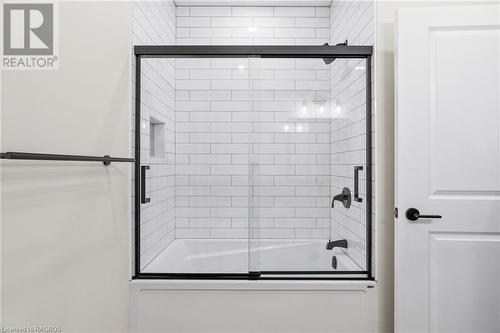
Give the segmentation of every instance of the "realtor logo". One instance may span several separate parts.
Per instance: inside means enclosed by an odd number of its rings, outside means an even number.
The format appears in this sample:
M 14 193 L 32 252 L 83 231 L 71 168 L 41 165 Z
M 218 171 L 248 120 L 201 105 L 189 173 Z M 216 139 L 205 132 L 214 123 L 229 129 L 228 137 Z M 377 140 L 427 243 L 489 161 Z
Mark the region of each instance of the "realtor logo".
M 57 62 L 56 45 L 55 5 L 52 3 L 3 3 L 3 50 L 2 69 L 56 69 Z

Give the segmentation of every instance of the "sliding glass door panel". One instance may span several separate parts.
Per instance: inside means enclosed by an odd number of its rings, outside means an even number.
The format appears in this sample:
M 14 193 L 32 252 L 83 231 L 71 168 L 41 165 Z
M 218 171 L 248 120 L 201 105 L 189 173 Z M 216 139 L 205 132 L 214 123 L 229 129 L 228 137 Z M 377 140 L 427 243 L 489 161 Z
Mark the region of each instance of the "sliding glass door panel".
M 364 117 L 357 118 L 360 111 L 364 112 L 362 95 L 357 96 L 365 86 L 356 82 L 355 72 L 349 72 L 348 61 L 330 63 L 322 59 L 266 58 L 255 58 L 250 60 L 250 80 L 252 92 L 250 150 L 250 172 L 252 196 L 250 202 L 250 270 L 260 272 L 294 272 L 298 273 L 331 272 L 359 272 L 365 270 L 364 258 L 357 255 L 364 252 L 364 238 L 356 237 L 356 232 L 363 232 L 364 224 L 362 198 L 364 185 L 354 181 L 353 171 L 355 166 L 361 182 L 364 178 L 362 174 L 364 159 L 359 159 L 365 146 L 363 141 Z M 343 98 L 346 104 L 340 104 Z
M 249 81 L 249 60 L 245 58 L 185 58 L 142 59 L 141 120 L 141 146 L 142 194 L 147 200 L 141 200 L 141 273 L 192 274 L 248 273 L 248 217 L 249 211 L 248 114 L 250 102 Z

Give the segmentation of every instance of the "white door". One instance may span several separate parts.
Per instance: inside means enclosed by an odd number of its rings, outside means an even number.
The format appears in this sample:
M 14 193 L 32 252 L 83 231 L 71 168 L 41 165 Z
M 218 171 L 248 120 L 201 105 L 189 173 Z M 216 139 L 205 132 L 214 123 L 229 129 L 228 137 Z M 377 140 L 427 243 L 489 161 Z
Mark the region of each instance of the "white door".
M 396 143 L 396 205 L 399 215 L 395 220 L 395 320 L 396 332 L 500 332 L 500 5 L 406 9 L 399 12 L 397 28 L 396 83 Z M 413 221 L 405 215 L 409 208 L 415 208 L 422 215 L 439 215 L 443 218 L 420 218 Z

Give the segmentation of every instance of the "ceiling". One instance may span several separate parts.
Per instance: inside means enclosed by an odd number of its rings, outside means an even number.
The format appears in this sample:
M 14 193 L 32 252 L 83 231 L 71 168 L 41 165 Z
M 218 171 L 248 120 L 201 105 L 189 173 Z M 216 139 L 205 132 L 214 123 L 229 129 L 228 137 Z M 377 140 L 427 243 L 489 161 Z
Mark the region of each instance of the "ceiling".
M 332 0 L 174 0 L 177 6 L 330 6 Z

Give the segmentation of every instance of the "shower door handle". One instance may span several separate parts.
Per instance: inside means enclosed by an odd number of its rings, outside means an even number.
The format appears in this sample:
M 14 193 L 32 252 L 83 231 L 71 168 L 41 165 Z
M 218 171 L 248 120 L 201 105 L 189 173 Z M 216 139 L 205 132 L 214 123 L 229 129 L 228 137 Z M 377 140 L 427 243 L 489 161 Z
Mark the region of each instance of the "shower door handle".
M 146 195 L 146 170 L 149 170 L 151 166 L 147 165 L 143 165 L 145 166 L 141 166 L 141 181 L 140 179 L 141 185 L 141 203 L 143 204 L 148 203 L 150 202 L 150 198 L 147 198 Z
M 362 198 L 359 197 L 359 171 L 362 170 L 363 170 L 363 166 L 355 166 L 354 169 L 354 201 L 358 202 L 362 202 Z

